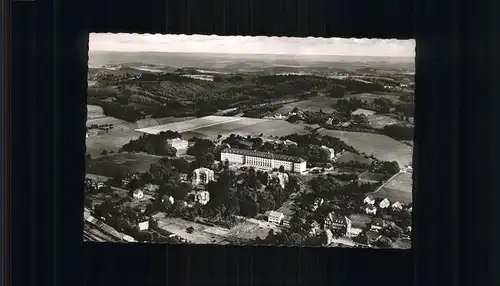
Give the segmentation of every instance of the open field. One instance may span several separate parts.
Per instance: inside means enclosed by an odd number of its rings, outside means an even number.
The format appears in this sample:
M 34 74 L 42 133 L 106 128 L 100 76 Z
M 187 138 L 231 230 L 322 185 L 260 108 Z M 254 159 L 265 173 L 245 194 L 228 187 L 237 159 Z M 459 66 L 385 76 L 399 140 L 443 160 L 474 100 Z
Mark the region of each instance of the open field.
M 227 244 L 224 237 L 223 238 L 220 234 L 228 233 L 230 230 L 218 227 L 212 227 L 178 218 L 162 217 L 164 218 L 158 218 L 158 227 L 159 227 L 184 239 L 190 242 L 198 244 Z M 194 230 L 192 233 L 188 233 L 186 229 L 193 226 Z
M 373 220 L 372 219 L 369 215 L 365 214 L 351 214 L 350 216 L 349 214 L 349 218 L 352 222 L 352 227 L 356 228 L 360 228 L 362 229 L 366 227 L 368 223 L 369 223 Z
M 136 122 L 139 129 L 140 129 L 162 125 L 189 120 L 195 119 L 195 117 L 166 117 L 162 118 L 148 118 L 139 120 Z
M 374 99 L 387 99 L 389 100 L 394 104 L 402 102 L 400 101 L 398 96 L 394 94 L 384 94 L 364 93 L 360 93 L 358 94 L 351 94 L 344 97 L 350 99 L 351 98 L 360 99 L 366 102 L 371 103 L 372 103 Z
M 107 132 L 106 131 L 93 129 L 89 131 L 90 135 L 86 140 L 87 153 L 94 157 L 98 157 L 103 150 L 116 152 L 122 146 L 129 142 L 130 140 L 138 138 L 143 134 L 134 130 L 137 128 L 137 123 L 130 123 L 116 118 L 103 115 L 101 106 L 87 105 L 88 111 L 87 109 L 88 119 L 86 125 L 89 127 L 94 124 L 100 125 L 107 124 L 113 124 L 112 128 Z
M 232 122 L 242 120 L 242 118 L 236 117 L 212 116 L 205 116 L 207 117 L 198 118 L 177 122 L 146 128 L 137 129 L 137 131 L 149 134 L 157 134 L 160 132 L 169 130 L 174 131 L 181 133 L 196 130 L 201 128 L 214 126 L 219 124 L 224 123 Z
M 306 100 L 289 103 L 285 104 L 283 107 L 272 113 L 277 114 L 284 114 L 290 112 L 295 108 L 297 108 L 301 111 L 305 112 L 307 111 L 314 112 L 318 112 L 321 110 L 326 113 L 331 113 L 336 111 L 331 106 L 337 103 L 338 99 L 334 98 L 330 98 L 325 96 L 317 96 Z
M 99 157 L 104 149 L 109 153 L 111 151 L 117 152 L 122 146 L 140 137 L 142 133 L 134 131 L 134 128 L 121 127 L 127 130 L 122 132 L 112 129 L 111 129 L 109 133 L 104 133 L 100 132 L 94 136 L 89 136 L 86 140 L 87 153 L 94 157 Z
M 412 173 L 402 172 L 398 174 L 391 180 L 386 184 L 379 190 L 371 194 L 376 197 L 383 198 L 388 198 L 392 202 L 399 201 L 403 203 L 408 204 L 412 202 Z
M 396 119 L 385 115 L 374 114 L 367 117 L 368 121 L 373 128 L 381 129 L 385 126 L 395 124 L 402 123 L 402 121 Z
M 249 135 L 260 135 L 261 132 L 265 137 L 270 136 L 282 136 L 294 133 L 302 133 L 306 132 L 303 126 L 299 125 L 295 125 L 285 121 L 279 120 L 272 120 L 241 117 L 210 116 L 153 127 L 137 129 L 137 131 L 151 134 L 155 134 L 159 132 L 168 130 L 180 132 L 185 140 L 194 137 L 202 138 L 215 137 L 219 135 L 225 136 L 234 133 L 244 136 Z
M 397 161 L 401 167 L 409 164 L 412 160 L 412 148 L 406 144 L 395 140 L 387 136 L 378 134 L 357 132 L 320 129 L 318 132 L 323 135 L 328 135 L 333 137 L 337 137 L 353 147 L 359 151 L 367 154 L 371 154 L 380 160 L 387 161 Z
M 259 237 L 263 239 L 267 236 L 272 228 L 267 227 L 247 220 L 241 223 L 240 223 L 231 229 L 227 234 L 229 236 L 237 237 L 244 240 L 253 240 Z
M 102 176 L 94 174 L 88 173 L 86 175 L 87 180 L 88 179 L 92 179 L 98 182 L 105 182 L 109 180 L 110 179 L 111 179 L 110 177 Z
M 108 155 L 93 159 L 87 164 L 87 172 L 93 174 L 109 177 L 112 177 L 133 172 L 144 172 L 148 171 L 151 164 L 158 163 L 159 157 L 147 154 L 139 153 L 121 153 L 117 154 Z
M 94 105 L 87 105 L 87 120 L 96 118 L 105 117 L 102 107 Z

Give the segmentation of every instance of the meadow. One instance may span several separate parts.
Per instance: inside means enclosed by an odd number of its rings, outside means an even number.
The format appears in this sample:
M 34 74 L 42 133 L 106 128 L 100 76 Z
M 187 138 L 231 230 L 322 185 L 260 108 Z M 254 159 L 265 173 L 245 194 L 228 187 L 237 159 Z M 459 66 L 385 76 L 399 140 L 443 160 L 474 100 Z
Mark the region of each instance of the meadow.
M 400 166 L 404 166 L 409 165 L 412 160 L 412 153 L 413 151 L 411 146 L 395 140 L 387 136 L 378 134 L 347 131 L 341 131 L 322 129 L 318 131 L 321 135 L 328 135 L 334 137 L 336 137 L 350 145 L 360 152 L 373 155 L 377 159 L 385 161 L 397 161 Z

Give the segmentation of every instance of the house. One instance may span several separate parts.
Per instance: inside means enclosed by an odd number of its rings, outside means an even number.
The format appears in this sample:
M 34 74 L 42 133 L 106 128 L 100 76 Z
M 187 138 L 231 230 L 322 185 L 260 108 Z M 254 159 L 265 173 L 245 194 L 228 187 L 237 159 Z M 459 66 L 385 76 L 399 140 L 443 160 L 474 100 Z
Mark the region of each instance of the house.
M 175 202 L 173 197 L 171 196 L 165 195 L 163 196 L 161 201 L 164 203 L 168 203 L 167 202 L 171 204 L 172 206 L 174 203 Z
M 318 222 L 314 221 L 310 224 L 310 229 L 308 233 L 309 236 L 315 236 L 319 234 L 320 232 L 320 224 Z
M 366 197 L 365 198 L 363 201 L 363 203 L 370 205 L 374 205 L 375 204 L 375 200 L 373 196 L 370 195 Z
M 325 237 L 325 241 L 323 241 L 323 245 L 325 246 L 330 245 L 333 241 L 333 234 L 331 230 L 330 229 L 326 229 L 324 233 Z
M 344 233 L 347 233 L 351 227 L 351 220 L 345 216 L 340 216 L 334 213 L 335 212 L 331 212 L 325 217 L 324 222 L 324 229 L 337 230 L 338 230 Z
M 104 187 L 106 185 L 102 182 L 97 182 L 97 189 L 100 189 Z
M 377 209 L 374 205 L 370 204 L 365 208 L 365 213 L 367 214 L 371 214 L 376 215 Z
M 140 231 L 147 230 L 149 229 L 149 221 L 144 221 L 139 223 L 138 222 L 138 227 Z
M 289 227 L 290 225 L 290 217 L 288 216 L 289 217 L 284 217 L 282 221 L 282 225 L 286 227 Z M 267 212 L 267 216 L 269 216 L 269 213 L 271 212 Z
M 214 181 L 214 171 L 207 168 L 198 168 L 193 171 L 193 175 L 192 182 L 194 185 L 203 184 L 207 184 L 211 181 Z
M 179 173 L 179 177 L 181 182 L 186 182 L 188 179 L 188 174 L 184 173 Z
M 277 224 L 281 224 L 284 218 L 284 214 L 280 212 L 275 211 L 271 211 L 269 214 L 268 218 L 268 222 Z
M 194 201 L 202 205 L 206 205 L 209 201 L 210 199 L 210 195 L 208 191 L 199 191 L 201 192 L 197 192 L 194 197 Z
M 360 228 L 350 228 L 347 233 L 348 236 L 351 237 L 357 237 L 362 231 L 362 229 Z
M 384 199 L 379 203 L 379 207 L 383 209 L 387 208 L 391 205 L 390 201 L 386 198 Z
M 137 199 L 142 199 L 144 196 L 144 194 L 142 190 L 138 189 L 133 192 L 133 197 Z
M 394 203 L 393 202 L 392 207 L 391 205 L 393 211 L 401 211 L 403 209 L 403 205 L 399 202 L 398 201 Z
M 166 140 L 168 145 L 175 148 L 175 149 L 180 150 L 187 149 L 189 144 L 187 140 L 183 140 L 180 138 L 176 138 L 172 139 L 168 139 Z
M 377 232 L 383 229 L 384 228 L 388 227 L 390 225 L 387 222 L 387 221 L 380 219 L 376 219 L 371 224 L 371 226 L 370 230 Z

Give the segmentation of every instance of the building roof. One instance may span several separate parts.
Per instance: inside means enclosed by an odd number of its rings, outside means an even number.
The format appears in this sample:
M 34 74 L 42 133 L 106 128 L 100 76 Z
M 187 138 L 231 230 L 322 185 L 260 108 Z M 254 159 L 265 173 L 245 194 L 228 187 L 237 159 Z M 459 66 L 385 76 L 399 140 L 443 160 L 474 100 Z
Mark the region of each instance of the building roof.
M 293 163 L 297 163 L 306 162 L 303 158 L 285 155 L 269 153 L 270 152 L 265 152 L 246 150 L 239 149 L 233 148 L 230 148 L 223 150 L 222 153 L 236 154 L 241 155 L 258 157 L 263 158 L 274 159 L 293 162 Z
M 367 199 L 367 198 L 371 200 L 374 200 L 374 197 L 372 195 L 368 195 L 365 199 Z
M 380 202 L 382 203 L 383 202 L 390 203 L 390 201 L 386 198 L 385 198 Z
M 195 169 L 194 172 L 214 172 L 214 171 L 208 168 L 203 167 L 201 168 Z
M 329 219 L 330 220 L 334 223 L 337 223 L 342 224 L 346 223 L 346 218 L 342 216 L 340 216 L 334 213 L 335 212 L 330 212 L 325 219 Z
M 376 207 L 375 206 L 370 204 L 371 205 L 369 205 L 365 208 L 371 210 L 376 210 Z
M 274 211 L 270 211 L 269 213 L 269 217 L 275 218 L 279 218 L 283 216 L 284 216 L 284 214 L 280 212 Z

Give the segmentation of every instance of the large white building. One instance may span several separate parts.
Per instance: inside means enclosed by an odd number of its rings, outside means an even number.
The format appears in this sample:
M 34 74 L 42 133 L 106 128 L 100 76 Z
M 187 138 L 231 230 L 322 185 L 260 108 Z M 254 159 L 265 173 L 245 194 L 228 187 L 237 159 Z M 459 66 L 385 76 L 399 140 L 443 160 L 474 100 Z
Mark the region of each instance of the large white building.
M 195 185 L 204 184 L 208 184 L 209 182 L 214 180 L 214 171 L 207 168 L 198 168 L 193 171 L 192 183 Z
M 306 171 L 306 166 L 307 162 L 303 158 L 284 155 L 280 155 L 271 153 L 238 149 L 230 148 L 222 151 L 221 154 L 221 161 L 228 160 L 229 163 L 236 164 L 242 164 L 264 169 L 269 169 L 269 170 L 283 166 L 285 170 L 300 173 Z
M 188 141 L 180 138 L 176 138 L 172 139 L 168 139 L 166 143 L 173 147 L 177 149 L 177 150 L 182 149 L 187 149 L 188 147 Z

